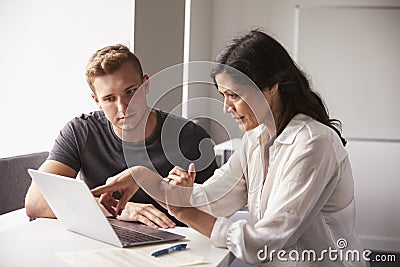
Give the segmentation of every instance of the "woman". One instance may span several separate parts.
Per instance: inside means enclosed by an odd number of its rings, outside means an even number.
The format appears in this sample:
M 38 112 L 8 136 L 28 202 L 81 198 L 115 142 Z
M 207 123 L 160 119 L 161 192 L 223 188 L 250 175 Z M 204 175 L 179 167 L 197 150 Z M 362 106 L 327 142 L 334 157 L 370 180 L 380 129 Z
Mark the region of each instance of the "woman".
M 241 147 L 204 185 L 194 185 L 194 171 L 191 165 L 189 173 L 179 167 L 173 168 L 168 178 L 168 184 L 194 188 L 190 199 L 191 207 L 179 207 L 177 202 L 166 197 L 169 211 L 178 219 L 210 238 L 213 245 L 227 248 L 237 257 L 249 263 L 265 264 L 265 266 L 366 266 L 362 256 L 362 248 L 354 230 L 355 211 L 352 173 L 347 153 L 344 147 L 346 142 L 338 129 L 340 121 L 330 119 L 322 100 L 310 87 L 308 80 L 283 47 L 275 40 L 261 31 L 254 30 L 233 40 L 219 55 L 212 76 L 218 90 L 224 97 L 224 112 L 230 113 L 245 133 Z M 138 186 L 132 177 L 148 176 L 150 171 L 139 167 L 122 177 L 117 177 L 108 185 L 94 190 L 94 194 L 107 193 L 103 197 L 108 208 L 119 212 Z M 226 218 L 247 204 L 250 215 L 250 223 L 243 220 L 233 222 Z M 111 197 L 112 191 L 122 191 L 123 198 L 119 203 Z M 360 255 L 361 260 L 351 259 L 346 251 Z M 336 259 L 326 251 L 337 251 Z M 164 188 L 167 194 L 171 191 L 172 185 Z M 182 197 L 188 202 L 188 193 Z

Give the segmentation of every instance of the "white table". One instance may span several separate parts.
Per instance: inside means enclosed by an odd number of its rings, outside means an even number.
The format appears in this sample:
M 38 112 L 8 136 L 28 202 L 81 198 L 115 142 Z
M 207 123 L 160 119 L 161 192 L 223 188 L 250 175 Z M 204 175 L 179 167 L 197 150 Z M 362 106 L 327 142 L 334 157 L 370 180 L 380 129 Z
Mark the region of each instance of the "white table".
M 70 266 L 56 255 L 56 253 L 65 252 L 88 251 L 102 249 L 115 248 L 114 246 L 98 241 L 80 235 L 66 230 L 54 219 L 38 219 L 32 222 L 25 221 L 21 222 L 23 210 L 18 211 L 0 216 L 0 266 L 9 267 L 18 267 L 25 266 L 34 267 L 38 266 L 43 267 L 47 266 L 51 267 L 58 266 L 56 267 Z M 192 229 L 184 227 L 175 227 L 177 228 L 167 230 L 187 237 L 185 241 L 190 247 L 192 253 L 203 257 L 210 264 L 198 265 L 201 266 L 228 266 L 234 260 L 234 256 L 226 249 L 212 247 L 208 238 L 205 237 Z M 17 226 L 10 226 L 10 222 L 13 215 L 15 215 Z
M 25 224 L 29 221 L 29 217 L 27 217 L 26 213 L 24 208 L 15 211 L 4 214 L 0 216 L 0 232 L 4 231 L 8 229 L 13 228 L 19 225 Z

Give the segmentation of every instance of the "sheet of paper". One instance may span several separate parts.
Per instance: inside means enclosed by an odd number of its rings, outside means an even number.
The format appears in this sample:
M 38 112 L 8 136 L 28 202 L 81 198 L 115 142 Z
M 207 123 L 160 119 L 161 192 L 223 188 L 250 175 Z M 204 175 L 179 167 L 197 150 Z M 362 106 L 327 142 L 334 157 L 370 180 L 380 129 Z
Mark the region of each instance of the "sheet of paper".
M 129 248 L 115 248 L 103 250 L 99 250 L 75 252 L 67 252 L 56 254 L 71 266 L 76 267 L 108 267 L 112 266 L 121 267 L 144 266 L 156 266 L 165 267 L 194 265 L 207 263 L 203 257 L 191 253 L 189 247 L 188 250 L 176 252 L 158 257 L 151 256 L 151 253 L 158 250 L 170 247 L 172 245 L 160 245 L 156 246 L 152 246 Z

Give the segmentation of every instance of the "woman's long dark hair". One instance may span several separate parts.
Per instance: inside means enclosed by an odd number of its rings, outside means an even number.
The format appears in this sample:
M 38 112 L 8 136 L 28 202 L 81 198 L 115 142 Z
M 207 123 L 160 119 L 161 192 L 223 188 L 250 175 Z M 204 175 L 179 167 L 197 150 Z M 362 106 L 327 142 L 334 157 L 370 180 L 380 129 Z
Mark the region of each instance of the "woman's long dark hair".
M 334 119 L 330 119 L 326 108 L 320 96 L 310 88 L 310 84 L 304 73 L 298 68 L 288 53 L 279 42 L 266 34 L 258 30 L 253 30 L 246 34 L 236 38 L 222 51 L 219 54 L 216 61 L 218 63 L 212 71 L 211 76 L 216 84 L 215 76 L 220 73 L 229 72 L 225 65 L 237 70 L 248 76 L 258 87 L 261 90 L 268 90 L 278 83 L 278 91 L 283 104 L 283 108 L 282 112 L 277 120 L 277 136 L 281 133 L 293 117 L 299 113 L 305 114 L 326 125 L 334 130 L 339 136 L 344 146 L 347 142 L 341 135 L 341 121 Z

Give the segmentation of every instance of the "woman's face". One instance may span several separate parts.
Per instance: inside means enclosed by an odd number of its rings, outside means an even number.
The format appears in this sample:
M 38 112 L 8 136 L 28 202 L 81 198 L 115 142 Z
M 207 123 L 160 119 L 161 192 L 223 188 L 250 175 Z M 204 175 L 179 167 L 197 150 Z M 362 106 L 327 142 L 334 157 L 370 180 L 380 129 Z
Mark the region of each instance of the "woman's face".
M 219 93 L 224 97 L 224 113 L 229 113 L 231 115 L 242 131 L 248 131 L 253 129 L 265 121 L 267 114 L 270 114 L 266 96 L 257 88 L 253 86 L 242 85 L 234 82 L 234 80 L 227 74 L 223 72 L 216 75 L 215 78 L 218 88 Z

